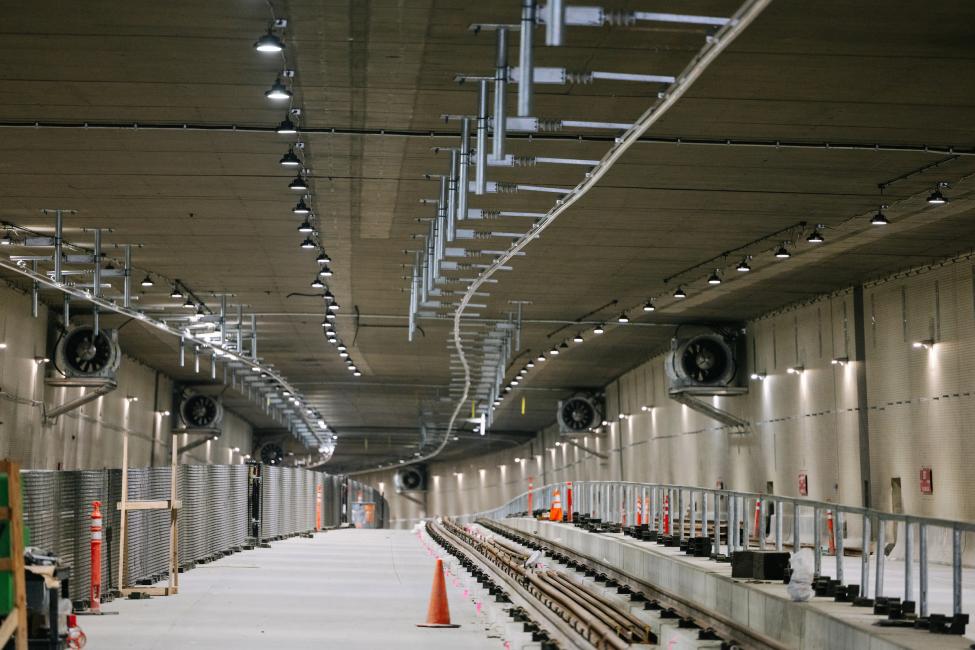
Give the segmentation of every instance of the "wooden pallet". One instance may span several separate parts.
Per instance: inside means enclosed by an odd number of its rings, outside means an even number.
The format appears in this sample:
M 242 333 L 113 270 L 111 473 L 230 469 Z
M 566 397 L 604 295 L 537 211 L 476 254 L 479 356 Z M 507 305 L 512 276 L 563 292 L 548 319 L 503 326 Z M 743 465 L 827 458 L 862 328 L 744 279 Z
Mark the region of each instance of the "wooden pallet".
M 0 473 L 7 474 L 8 496 L 8 506 L 0 509 L 0 520 L 9 522 L 10 557 L 0 558 L 0 571 L 12 572 L 14 584 L 14 608 L 0 625 L 0 647 L 4 647 L 15 634 L 15 650 L 28 650 L 28 635 L 24 560 L 22 499 L 20 487 L 20 469 L 17 463 L 4 459 L 0 464 Z
M 179 570 L 178 545 L 178 513 L 182 503 L 178 498 L 177 449 L 175 436 L 172 444 L 170 500 L 147 500 L 129 501 L 127 497 L 128 489 L 128 433 L 123 434 L 123 451 L 121 501 L 116 505 L 120 513 L 119 575 L 119 592 L 124 598 L 136 594 L 143 596 L 166 596 L 178 594 Z M 125 562 L 127 541 L 127 513 L 142 510 L 168 510 L 170 514 L 168 565 L 167 569 L 168 585 L 164 587 L 131 585 L 127 584 L 127 574 Z

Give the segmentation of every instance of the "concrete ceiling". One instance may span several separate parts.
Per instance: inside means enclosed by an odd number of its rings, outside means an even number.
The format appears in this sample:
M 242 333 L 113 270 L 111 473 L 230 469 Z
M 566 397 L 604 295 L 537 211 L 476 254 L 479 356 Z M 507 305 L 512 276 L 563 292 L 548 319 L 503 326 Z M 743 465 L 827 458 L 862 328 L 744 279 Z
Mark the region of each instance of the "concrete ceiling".
M 364 375 L 354 379 L 321 333 L 322 299 L 309 285 L 317 269 L 313 253 L 299 250 L 288 171 L 276 163 L 291 141 L 270 129 L 286 114 L 262 96 L 282 64 L 250 47 L 270 19 L 265 2 L 95 2 L 21 3 L 6 11 L 0 48 L 0 170 L 0 219 L 48 233 L 52 225 L 40 208 L 73 208 L 67 239 L 90 244 L 87 228 L 106 227 L 108 244 L 138 243 L 135 265 L 184 282 L 214 310 L 218 292 L 258 314 L 261 355 L 300 389 L 340 435 L 332 469 L 352 469 L 406 456 L 418 449 L 421 420 L 436 438 L 453 410 L 448 319 L 424 319 L 416 342 L 406 343 L 409 263 L 432 209 L 419 201 L 436 196 L 438 185 L 423 175 L 444 172 L 447 158 L 432 147 L 455 146 L 457 127 L 439 116 L 475 112 L 475 85 L 454 83 L 454 74 L 491 74 L 495 37 L 467 31 L 472 22 L 518 22 L 519 2 L 274 2 L 277 15 L 287 17 L 288 64 L 296 70 L 295 103 L 303 109 L 305 157 L 317 207 L 320 240 L 334 261 L 330 287 L 342 306 L 336 327 Z M 534 354 L 653 296 L 663 308 L 554 358 L 525 382 L 526 414 L 512 399 L 504 402 L 488 437 L 460 432 L 450 454 L 478 453 L 516 442 L 554 420 L 555 402 L 575 389 L 599 387 L 665 346 L 677 321 L 740 320 L 875 276 L 974 247 L 971 195 L 973 124 L 975 53 L 971 46 L 975 4 L 945 0 L 920 4 L 879 2 L 774 2 L 604 180 L 499 277 L 477 312 L 487 322 L 508 317 L 514 301 L 524 301 L 523 354 Z M 630 28 L 569 28 L 566 48 L 537 47 L 537 66 L 677 75 L 704 44 L 704 28 L 644 22 Z M 590 85 L 537 86 L 535 114 L 544 117 L 622 122 L 634 120 L 655 101 L 658 85 L 600 81 Z M 612 144 L 614 133 L 582 130 L 510 139 L 513 154 L 599 159 Z M 176 343 L 131 323 L 121 331 L 125 351 L 185 381 L 199 378 L 176 363 Z M 582 179 L 583 167 L 541 166 L 490 171 L 491 180 L 570 188 Z M 823 224 L 827 243 L 813 251 L 801 240 L 791 261 L 775 262 L 768 253 L 772 234 L 800 223 Z M 555 195 L 519 193 L 471 197 L 471 207 L 546 212 Z M 739 5 L 727 0 L 653 2 L 652 10 L 727 16 Z M 744 254 L 755 254 L 753 274 L 704 291 L 711 267 L 729 268 Z M 919 200 L 940 180 L 952 181 L 952 203 L 939 214 Z M 889 182 L 884 199 L 896 224 L 879 235 L 866 221 L 880 202 L 878 184 Z M 279 425 L 230 392 L 227 403 L 266 432 Z M 166 287 L 160 283 L 140 297 L 140 305 L 176 310 Z M 476 228 L 524 232 L 526 219 L 498 219 Z M 692 297 L 675 306 L 665 297 L 683 282 Z M 846 144 L 903 146 L 904 151 L 844 149 Z M 506 248 L 510 239 L 468 242 L 483 248 Z M 640 2 L 610 2 L 614 9 L 648 9 Z M 955 154 L 923 152 L 923 146 L 959 148 Z M 801 147 L 754 146 L 780 141 Z

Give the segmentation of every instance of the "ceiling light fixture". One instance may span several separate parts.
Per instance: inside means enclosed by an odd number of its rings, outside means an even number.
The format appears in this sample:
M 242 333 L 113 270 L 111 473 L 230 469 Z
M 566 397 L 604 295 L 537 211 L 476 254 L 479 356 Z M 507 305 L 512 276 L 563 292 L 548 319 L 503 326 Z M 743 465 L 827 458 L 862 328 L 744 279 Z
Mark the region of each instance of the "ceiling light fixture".
M 818 225 L 813 231 L 807 238 L 807 242 L 813 244 L 817 244 L 822 243 L 826 240 L 820 230 L 824 226 Z
M 323 277 L 330 277 L 334 274 L 333 273 L 329 266 L 325 265 L 327 266 L 323 266 L 319 272 L 319 275 Z
M 786 247 L 784 243 L 775 251 L 775 257 L 779 259 L 787 259 L 791 257 L 791 254 Z
M 526 363 L 526 367 L 530 369 L 535 367 L 535 365 L 534 361 L 530 360 Z
M 628 323 L 629 319 L 625 312 L 623 312 L 618 316 L 617 321 L 618 323 L 623 324 Z
M 548 353 L 552 356 L 556 356 L 560 354 L 560 351 L 557 345 L 553 345 L 553 348 Z
M 748 258 L 743 258 L 736 267 L 736 271 L 741 272 L 750 272 L 751 268 L 748 262 Z
M 327 309 L 331 311 L 337 311 L 340 309 L 340 305 L 336 302 L 333 300 L 328 304 Z
M 306 180 L 300 172 L 289 184 L 289 188 L 295 191 L 305 191 L 309 188 Z
M 142 279 L 141 286 L 146 287 L 150 287 L 154 286 L 154 282 L 150 276 L 148 275 L 147 274 L 143 280 Z
M 300 248 L 305 249 L 312 249 L 316 248 L 315 242 L 310 238 L 306 237 L 300 245 Z
M 280 77 L 278 77 L 269 89 L 265 93 L 265 97 L 270 100 L 277 101 L 284 101 L 290 99 L 293 94 L 281 81 Z
M 314 232 L 314 229 L 310 223 L 306 219 L 298 226 L 297 231 L 301 233 L 310 233 Z
M 316 277 L 313 281 L 310 286 L 314 288 L 324 288 L 324 284 L 316 275 Z
M 540 362 L 544 362 L 546 361 L 546 357 L 544 353 L 538 353 L 540 354 L 536 357 L 536 361 Z
M 715 269 L 709 277 L 708 282 L 709 285 L 719 285 L 722 281 L 719 274 L 719 269 Z
M 883 211 L 887 206 L 883 205 L 878 209 L 877 213 L 872 216 L 870 223 L 876 226 L 884 226 L 889 224 L 888 218 L 884 215 Z
M 315 260 L 319 263 L 317 264 L 323 265 L 330 264 L 332 260 L 326 252 L 322 251 Z
M 643 312 L 653 312 L 656 308 L 651 298 L 644 303 L 643 308 Z
M 8 231 L 0 241 L 0 245 L 5 246 L 9 246 L 13 245 L 14 241 L 10 233 Z
M 604 325 L 600 323 L 601 324 L 597 324 L 593 331 L 597 335 L 601 335 L 605 332 Z
M 336 319 L 336 314 L 333 312 L 327 312 L 325 317 L 326 319 L 331 321 Z
M 284 48 L 284 43 L 278 36 L 274 34 L 271 28 L 268 28 L 268 31 L 258 39 L 254 44 L 255 51 L 256 50 L 263 53 L 274 53 L 281 52 Z
M 930 205 L 943 205 L 949 202 L 947 198 L 943 194 L 941 190 L 949 187 L 948 182 L 941 181 L 936 186 L 933 192 L 928 196 L 927 201 Z
M 281 121 L 275 131 L 279 134 L 284 134 L 288 135 L 292 134 L 296 134 L 298 130 L 296 126 L 288 116 L 285 119 Z
M 195 309 L 196 305 L 194 303 L 191 298 L 187 297 L 186 300 L 182 306 L 183 308 L 188 309 Z
M 327 302 L 334 302 L 335 299 L 334 294 L 332 294 L 330 290 L 326 290 L 326 291 L 323 295 L 323 299 Z
M 305 197 L 302 197 L 292 210 L 293 214 L 305 215 L 309 214 L 310 210 L 305 201 Z M 281 163 L 284 164 L 284 162 Z
M 581 333 L 577 333 L 573 339 L 574 343 L 580 343 L 584 342 L 584 339 Z
M 347 345 L 346 347 L 343 343 L 336 348 L 340 351 L 346 351 L 347 349 Z
M 564 341 L 560 344 L 559 349 L 561 350 L 565 350 L 569 348 L 568 344 Z
M 301 165 L 301 161 L 294 152 L 294 150 L 289 148 L 289 149 L 281 158 L 279 162 L 282 166 L 291 167 L 296 167 Z M 303 205 L 303 198 L 300 203 Z
M 679 286 L 672 295 L 676 299 L 683 299 L 687 297 L 686 291 L 684 290 L 682 286 Z
M 184 297 L 184 295 L 179 288 L 178 285 L 174 284 L 171 292 L 170 297 L 174 299 L 180 299 Z

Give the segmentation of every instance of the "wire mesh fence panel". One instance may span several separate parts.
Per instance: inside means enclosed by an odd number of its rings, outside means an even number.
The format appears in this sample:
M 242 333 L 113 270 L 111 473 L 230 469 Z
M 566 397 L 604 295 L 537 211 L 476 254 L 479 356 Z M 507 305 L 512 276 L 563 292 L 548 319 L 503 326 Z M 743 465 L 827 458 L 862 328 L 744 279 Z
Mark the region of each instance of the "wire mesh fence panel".
M 246 541 L 249 517 L 248 508 L 248 467 L 244 465 L 233 465 L 228 467 L 228 489 L 229 497 L 227 501 L 229 540 L 229 547 L 236 548 L 243 546 Z
M 22 472 L 22 483 L 24 518 L 25 525 L 29 528 L 31 544 L 45 550 L 56 551 L 58 544 L 58 487 L 60 472 L 44 470 L 30 470 Z
M 132 584 L 148 575 L 148 555 L 149 523 L 146 511 L 129 511 L 126 517 L 126 532 L 125 567 L 127 575 L 125 580 L 128 584 Z M 133 468 L 127 470 L 127 490 L 126 499 L 131 500 L 147 500 L 150 491 L 148 468 Z
M 232 546 L 231 537 L 231 507 L 230 474 L 231 466 L 225 465 L 212 465 L 208 468 L 208 480 L 207 487 L 209 495 L 220 495 L 219 498 L 212 498 L 207 500 L 208 506 L 209 543 L 208 552 L 212 555 L 225 553 Z
M 103 591 L 107 590 L 109 586 L 119 587 L 118 572 L 118 563 L 120 544 L 120 533 L 121 513 L 117 508 L 117 503 L 121 501 L 121 469 L 116 469 L 105 470 L 105 477 L 107 494 L 103 511 L 103 539 L 108 541 L 103 544 Z
M 278 536 L 280 532 L 280 507 L 281 479 L 280 468 L 266 465 L 261 468 L 261 539 L 265 540 Z
M 206 465 L 188 465 L 182 467 L 183 473 L 181 496 L 182 502 L 180 526 L 180 552 L 181 564 L 190 565 L 203 559 L 207 554 L 206 529 L 207 499 L 207 484 Z
M 147 567 L 148 577 L 159 577 L 168 574 L 170 531 L 171 513 L 167 510 L 149 510 L 147 520 Z M 171 491 L 171 466 L 149 468 L 149 500 L 169 500 Z

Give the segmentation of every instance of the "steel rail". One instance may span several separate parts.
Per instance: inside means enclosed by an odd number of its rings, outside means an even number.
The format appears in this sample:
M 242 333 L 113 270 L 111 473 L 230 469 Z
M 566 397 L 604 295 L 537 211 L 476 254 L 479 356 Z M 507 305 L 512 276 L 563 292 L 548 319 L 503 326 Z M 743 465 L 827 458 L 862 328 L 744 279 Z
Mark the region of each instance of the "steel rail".
M 681 596 L 647 581 L 607 562 L 572 548 L 562 543 L 550 540 L 522 531 L 492 520 L 477 520 L 478 524 L 496 533 L 511 535 L 516 539 L 524 539 L 550 552 L 554 548 L 562 555 L 631 587 L 642 592 L 648 592 L 657 600 L 676 611 L 681 616 L 695 621 L 703 628 L 712 628 L 718 635 L 728 639 L 734 639 L 746 644 L 745 647 L 761 650 L 789 650 L 789 646 L 784 645 L 773 639 L 712 611 L 705 610 Z

